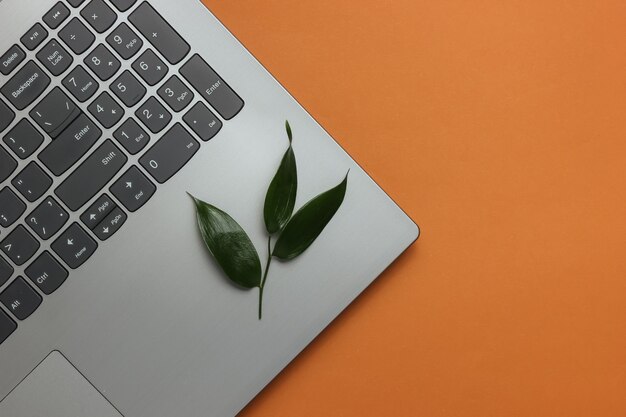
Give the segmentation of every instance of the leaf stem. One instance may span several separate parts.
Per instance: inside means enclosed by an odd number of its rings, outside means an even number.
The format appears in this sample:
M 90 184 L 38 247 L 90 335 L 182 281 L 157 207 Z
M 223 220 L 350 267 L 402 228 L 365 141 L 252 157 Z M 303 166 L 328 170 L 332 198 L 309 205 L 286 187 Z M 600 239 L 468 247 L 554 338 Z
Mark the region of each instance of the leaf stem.
M 258 315 L 260 321 L 262 318 L 262 313 L 263 299 L 264 289 L 268 274 L 272 258 L 271 245 L 271 236 L 268 237 L 268 257 L 264 274 L 261 282 L 259 288 L 260 288 L 259 297 L 259 310 Z

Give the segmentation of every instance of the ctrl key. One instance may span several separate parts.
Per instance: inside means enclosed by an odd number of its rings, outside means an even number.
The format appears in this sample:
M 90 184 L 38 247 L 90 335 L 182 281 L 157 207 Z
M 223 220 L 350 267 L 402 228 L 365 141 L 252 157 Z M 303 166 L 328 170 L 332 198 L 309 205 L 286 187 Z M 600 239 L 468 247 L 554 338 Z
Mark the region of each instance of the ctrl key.
M 86 260 L 90 258 L 97 248 L 97 244 L 78 223 L 73 223 L 68 229 L 59 236 L 51 246 L 53 250 L 70 268 L 75 269 L 81 266 Z
M 0 295 L 0 300 L 5 307 L 15 315 L 19 320 L 23 320 L 30 316 L 39 306 L 42 301 L 42 297 L 31 287 L 30 287 L 22 277 L 17 277 Z

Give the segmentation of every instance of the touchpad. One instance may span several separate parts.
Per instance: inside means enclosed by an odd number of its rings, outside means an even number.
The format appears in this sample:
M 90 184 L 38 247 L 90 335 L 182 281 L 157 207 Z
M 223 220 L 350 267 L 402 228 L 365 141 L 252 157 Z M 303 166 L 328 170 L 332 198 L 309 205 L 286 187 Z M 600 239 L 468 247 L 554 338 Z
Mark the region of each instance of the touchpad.
M 0 416 L 23 417 L 123 417 L 120 413 L 92 386 L 60 352 L 54 351 L 41 363 L 0 403 Z

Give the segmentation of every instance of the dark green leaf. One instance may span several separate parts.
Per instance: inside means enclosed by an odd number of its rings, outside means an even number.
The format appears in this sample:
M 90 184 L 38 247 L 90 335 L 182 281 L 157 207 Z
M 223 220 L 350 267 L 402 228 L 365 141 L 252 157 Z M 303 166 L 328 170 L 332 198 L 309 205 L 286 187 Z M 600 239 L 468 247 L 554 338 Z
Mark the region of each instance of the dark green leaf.
M 261 265 L 258 254 L 248 235 L 233 218 L 221 210 L 192 196 L 196 207 L 198 225 L 203 239 L 208 249 L 231 281 L 243 287 L 248 288 L 259 287 L 261 282 Z
M 291 144 L 293 138 L 292 131 L 290 125 L 288 121 L 286 121 L 285 126 L 286 124 L 286 129 L 288 137 L 290 144 Z
M 269 234 L 273 234 L 282 229 L 289 220 L 293 212 L 296 198 L 297 188 L 297 172 L 295 156 L 291 145 L 283 156 L 281 163 L 274 177 L 271 182 L 266 195 L 264 210 L 264 217 L 266 228 Z
M 310 201 L 296 213 L 294 215 L 284 229 L 277 241 L 273 251 L 273 256 L 285 260 L 289 260 L 298 256 L 302 253 L 313 243 L 333 217 L 343 202 L 346 193 L 348 174 L 343 181 L 335 187 L 319 195 Z

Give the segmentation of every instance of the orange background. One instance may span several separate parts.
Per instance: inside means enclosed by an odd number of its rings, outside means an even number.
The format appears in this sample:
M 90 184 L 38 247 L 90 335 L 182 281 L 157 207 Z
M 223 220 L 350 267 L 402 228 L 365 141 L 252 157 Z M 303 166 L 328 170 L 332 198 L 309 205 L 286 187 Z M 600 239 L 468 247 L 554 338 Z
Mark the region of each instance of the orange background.
M 429 416 L 626 416 L 626 114 L 626 1 L 558 1 L 334 0 L 266 0 L 244 1 L 204 0 L 209 7 L 374 178 L 422 227 L 422 238 L 242 412 L 241 417 Z

